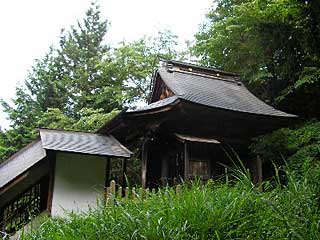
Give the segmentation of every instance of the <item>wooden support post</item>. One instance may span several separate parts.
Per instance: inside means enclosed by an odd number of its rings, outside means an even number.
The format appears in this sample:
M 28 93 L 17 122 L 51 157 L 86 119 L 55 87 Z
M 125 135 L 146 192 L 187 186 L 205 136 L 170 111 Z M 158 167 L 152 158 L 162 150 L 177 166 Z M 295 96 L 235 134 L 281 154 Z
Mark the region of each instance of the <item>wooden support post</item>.
M 184 145 L 184 181 L 188 181 L 189 179 L 189 155 L 187 146 L 187 142 L 185 140 Z
M 126 187 L 125 190 L 125 199 L 126 201 L 129 200 L 129 191 L 130 191 L 128 187 Z
M 106 205 L 109 206 L 113 206 L 114 204 L 114 197 L 112 193 L 112 187 L 107 187 L 106 194 L 107 198 L 106 196 Z
M 118 198 L 121 199 L 122 197 L 122 189 L 121 185 L 118 189 Z
M 113 180 L 111 180 L 110 185 L 110 192 L 113 196 L 114 197 L 115 197 L 116 191 L 116 182 Z
M 176 194 L 179 195 L 182 193 L 182 187 L 179 183 L 176 187 Z
M 228 185 L 229 181 L 228 170 L 229 169 L 225 167 L 225 175 L 226 181 L 226 185 Z
M 126 175 L 127 159 L 125 158 L 123 158 L 122 163 L 122 182 L 121 184 L 123 188 L 126 186 Z
M 40 198 L 40 207 L 41 211 L 45 209 L 47 209 L 48 197 L 49 184 L 50 180 L 50 176 L 46 176 L 41 178 L 39 185 L 40 183 L 40 190 L 39 194 Z
M 142 148 L 142 164 L 141 175 L 142 173 L 141 178 L 141 183 L 143 188 L 146 188 L 147 182 L 147 169 L 148 153 L 148 142 L 146 141 L 144 141 Z
M 168 165 L 169 158 L 168 160 L 169 156 L 167 154 L 163 154 L 163 157 L 161 159 L 161 183 L 164 187 L 165 186 L 168 184 L 169 172 L 169 163 Z
M 262 186 L 263 177 L 262 162 L 261 158 L 258 154 L 257 156 L 257 164 L 256 162 L 257 171 L 258 185 L 260 189 Z
M 106 162 L 105 177 L 105 181 L 104 185 L 105 189 L 105 199 L 103 199 L 107 202 L 109 197 L 108 186 L 109 186 L 110 178 L 110 174 L 111 162 L 110 157 L 107 157 Z
M 55 175 L 56 159 L 56 153 L 52 151 L 49 151 L 48 155 L 50 168 L 49 169 L 49 184 L 48 188 L 47 205 L 47 211 L 49 215 L 50 217 L 52 213 L 52 208 L 53 195 L 54 187 Z
M 105 178 L 105 187 L 106 187 L 108 186 L 111 179 L 110 178 L 111 162 L 110 157 L 107 157 L 106 167 Z
M 132 199 L 136 199 L 136 192 L 135 187 L 133 187 L 131 192 L 132 194 Z
M 140 199 L 143 200 L 145 196 L 145 189 L 144 188 L 140 188 Z

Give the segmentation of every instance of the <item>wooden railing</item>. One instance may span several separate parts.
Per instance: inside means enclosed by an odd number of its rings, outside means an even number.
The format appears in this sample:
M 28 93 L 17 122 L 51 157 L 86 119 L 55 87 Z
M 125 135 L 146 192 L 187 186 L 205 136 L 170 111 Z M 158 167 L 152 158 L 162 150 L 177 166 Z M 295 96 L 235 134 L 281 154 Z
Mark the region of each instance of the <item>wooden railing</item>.
M 131 187 L 122 188 L 121 186 L 117 185 L 115 181 L 113 180 L 112 180 L 109 187 L 106 187 L 106 204 L 110 206 L 114 204 L 116 199 L 117 200 L 125 200 L 125 201 L 129 200 L 142 199 L 140 200 L 146 199 L 151 195 L 156 193 L 156 189 L 149 190 L 151 189 L 147 188 L 138 188 L 134 187 L 130 188 Z M 182 191 L 182 185 L 179 184 L 175 186 L 175 193 L 179 195 Z

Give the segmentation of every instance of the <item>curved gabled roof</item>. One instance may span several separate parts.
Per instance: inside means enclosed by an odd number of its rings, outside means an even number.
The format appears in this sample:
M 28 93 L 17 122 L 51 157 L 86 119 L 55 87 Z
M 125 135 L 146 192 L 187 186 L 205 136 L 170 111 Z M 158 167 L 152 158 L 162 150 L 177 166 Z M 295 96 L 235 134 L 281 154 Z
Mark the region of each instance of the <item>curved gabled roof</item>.
M 220 121 L 230 121 L 228 122 L 243 120 L 236 127 L 241 129 L 247 120 L 255 125 L 250 127 L 257 130 L 257 134 L 262 134 L 280 127 L 287 126 L 292 118 L 296 118 L 297 116 L 280 111 L 265 103 L 250 92 L 240 80 L 239 75 L 234 73 L 202 67 L 191 64 L 174 61 L 166 61 L 164 65 L 157 70 L 153 78 L 153 88 L 149 100 L 149 105 L 133 110 L 124 111 L 115 118 L 108 122 L 97 131 L 99 133 L 114 133 L 124 131 L 119 135 L 128 133 L 130 128 L 134 128 L 139 121 L 143 124 L 143 121 L 154 121 L 152 116 L 159 117 L 161 116 L 152 115 L 176 109 L 180 112 L 196 115 L 198 110 L 203 116 L 213 116 L 212 123 L 220 116 Z M 188 112 L 180 110 L 181 108 L 190 109 L 191 105 L 193 110 Z M 176 122 L 176 118 L 171 115 L 171 120 Z M 143 115 L 149 115 L 144 120 Z M 225 119 L 227 115 L 229 119 Z
M 176 97 L 195 103 L 211 107 L 241 112 L 280 117 L 296 117 L 296 115 L 289 114 L 278 110 L 260 100 L 255 96 L 245 87 L 243 83 L 239 82 L 237 77 L 233 79 L 228 76 L 223 77 L 223 74 L 214 74 L 214 69 L 212 74 L 197 72 L 193 72 L 191 67 L 186 70 L 182 70 L 178 68 L 169 68 L 166 66 L 158 68 L 158 73 L 163 81 L 167 86 L 174 93 Z

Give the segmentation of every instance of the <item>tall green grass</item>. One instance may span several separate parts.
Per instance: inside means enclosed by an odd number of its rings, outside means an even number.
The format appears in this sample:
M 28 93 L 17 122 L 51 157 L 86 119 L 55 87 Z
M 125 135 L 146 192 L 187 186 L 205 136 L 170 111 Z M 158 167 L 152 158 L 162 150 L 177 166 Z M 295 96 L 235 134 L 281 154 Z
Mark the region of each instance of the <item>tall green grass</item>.
M 238 181 L 231 184 L 210 182 L 204 186 L 198 183 L 183 186 L 181 194 L 176 194 L 173 188 L 164 188 L 153 194 L 148 198 L 143 200 L 138 198 L 136 200 L 122 201 L 112 207 L 100 206 L 85 213 L 77 215 L 72 214 L 66 219 L 50 218 L 37 229 L 22 238 L 25 239 L 54 239 L 58 240 L 73 239 L 185 239 L 299 239 L 320 239 L 320 218 L 318 200 L 314 187 L 306 181 L 298 180 L 293 176 L 288 175 L 288 182 L 286 186 L 276 183 L 271 186 L 267 191 L 261 192 L 256 189 L 244 174 Z

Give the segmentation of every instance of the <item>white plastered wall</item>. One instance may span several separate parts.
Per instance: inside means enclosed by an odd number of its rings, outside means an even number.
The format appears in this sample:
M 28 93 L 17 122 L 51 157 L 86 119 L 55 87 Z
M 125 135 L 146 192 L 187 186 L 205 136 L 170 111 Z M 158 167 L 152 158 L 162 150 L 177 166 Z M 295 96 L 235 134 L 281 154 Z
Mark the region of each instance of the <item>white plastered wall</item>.
M 52 216 L 65 216 L 66 212 L 72 212 L 77 213 L 88 210 L 91 207 L 97 207 L 97 201 L 102 200 L 106 173 L 106 166 L 107 162 L 106 157 L 78 154 L 64 153 L 58 152 L 56 158 L 56 162 L 54 184 L 52 204 L 52 208 L 51 212 Z

